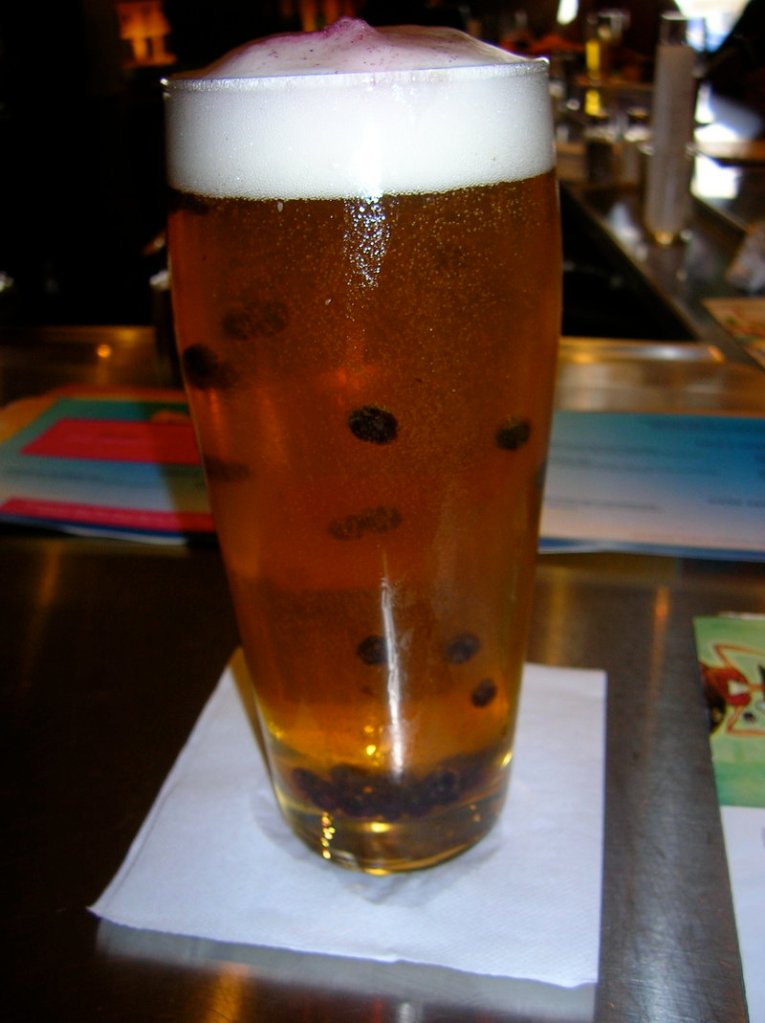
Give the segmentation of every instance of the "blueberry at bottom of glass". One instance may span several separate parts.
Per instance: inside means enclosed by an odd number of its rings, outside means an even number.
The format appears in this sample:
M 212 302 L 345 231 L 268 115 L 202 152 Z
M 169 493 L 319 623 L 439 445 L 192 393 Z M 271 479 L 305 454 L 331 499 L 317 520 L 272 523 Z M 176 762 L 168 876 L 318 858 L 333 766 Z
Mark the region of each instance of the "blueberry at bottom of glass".
M 283 814 L 297 835 L 326 861 L 373 874 L 386 874 L 430 867 L 454 857 L 476 844 L 492 829 L 503 807 L 509 769 L 497 767 L 495 759 L 482 756 L 443 763 L 418 778 L 397 778 L 347 765 L 336 765 L 323 776 L 304 768 L 292 769 L 289 792 L 276 787 Z
M 466 802 L 455 803 L 439 808 L 421 818 L 403 817 L 394 822 L 344 817 L 328 812 L 308 812 L 298 807 L 283 804 L 282 810 L 293 831 L 310 849 L 327 861 L 342 867 L 377 875 L 407 872 L 436 866 L 465 852 L 486 837 L 496 824 L 504 802 L 504 785 L 499 790 Z
M 393 822 L 405 817 L 423 817 L 439 807 L 453 803 L 486 785 L 486 770 L 481 763 L 465 759 L 464 763 L 446 763 L 439 765 L 421 777 L 409 776 L 398 777 L 345 764 L 339 764 L 331 768 L 326 777 L 305 768 L 295 768 L 292 772 L 292 784 L 302 798 L 321 810 L 348 817 Z

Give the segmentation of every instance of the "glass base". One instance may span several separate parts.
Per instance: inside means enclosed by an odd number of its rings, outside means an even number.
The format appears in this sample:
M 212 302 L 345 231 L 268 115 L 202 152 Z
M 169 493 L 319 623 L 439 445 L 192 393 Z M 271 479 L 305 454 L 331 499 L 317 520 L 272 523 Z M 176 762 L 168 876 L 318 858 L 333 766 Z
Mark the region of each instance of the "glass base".
M 298 837 L 322 858 L 347 868 L 378 875 L 427 868 L 457 856 L 480 841 L 493 827 L 503 806 L 505 793 L 504 789 L 465 803 L 454 804 L 429 813 L 421 818 L 408 818 L 393 822 L 377 820 L 360 820 L 330 812 L 305 811 L 282 801 L 282 812 Z

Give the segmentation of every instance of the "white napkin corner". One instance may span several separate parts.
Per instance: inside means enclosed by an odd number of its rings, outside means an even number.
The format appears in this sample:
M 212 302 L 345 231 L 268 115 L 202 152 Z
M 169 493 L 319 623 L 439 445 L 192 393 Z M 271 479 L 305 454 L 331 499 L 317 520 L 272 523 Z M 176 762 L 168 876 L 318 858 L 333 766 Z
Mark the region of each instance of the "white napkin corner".
M 516 978 L 571 988 L 597 981 L 602 857 L 605 675 L 601 672 L 526 665 L 508 802 L 493 832 L 473 849 L 433 869 L 378 878 L 348 871 L 322 860 L 294 837 L 278 812 L 245 705 L 248 689 L 242 687 L 243 661 L 238 653 L 226 668 L 115 878 L 91 909 L 102 918 L 131 927 L 250 945 L 389 962 L 402 961 L 506 978 Z

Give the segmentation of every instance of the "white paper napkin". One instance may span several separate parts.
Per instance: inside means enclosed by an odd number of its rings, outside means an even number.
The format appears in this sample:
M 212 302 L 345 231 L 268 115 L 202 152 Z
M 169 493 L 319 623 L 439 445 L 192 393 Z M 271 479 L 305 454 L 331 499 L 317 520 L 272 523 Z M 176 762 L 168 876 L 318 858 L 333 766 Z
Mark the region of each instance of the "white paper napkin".
M 509 799 L 495 830 L 472 850 L 435 868 L 404 875 L 371 878 L 323 861 L 294 837 L 278 813 L 248 715 L 247 679 L 239 653 L 225 671 L 115 878 L 91 909 L 105 919 L 128 926 L 229 942 L 390 962 L 399 960 L 500 977 L 522 978 L 568 988 L 595 983 L 598 969 L 602 848 L 605 676 L 601 672 L 526 666 Z
M 762 968 L 762 950 L 765 937 L 765 827 L 765 808 L 722 805 L 721 812 L 746 993 L 750 1022 L 765 1021 L 765 973 Z

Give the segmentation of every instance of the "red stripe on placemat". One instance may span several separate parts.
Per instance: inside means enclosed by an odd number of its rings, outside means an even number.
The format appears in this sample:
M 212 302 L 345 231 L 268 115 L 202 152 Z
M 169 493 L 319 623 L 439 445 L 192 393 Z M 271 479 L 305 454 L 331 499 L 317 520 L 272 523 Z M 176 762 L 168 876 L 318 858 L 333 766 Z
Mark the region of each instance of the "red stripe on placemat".
M 141 422 L 76 418 L 65 418 L 52 425 L 47 431 L 25 446 L 22 452 L 27 455 L 107 461 L 138 462 L 161 464 L 194 465 L 200 463 L 193 430 L 190 422 Z
M 167 533 L 182 532 L 213 532 L 212 516 L 205 512 L 152 511 L 115 507 L 104 507 L 78 503 L 18 498 L 12 498 L 0 505 L 2 513 L 26 519 L 44 520 L 52 522 L 118 528 Z

